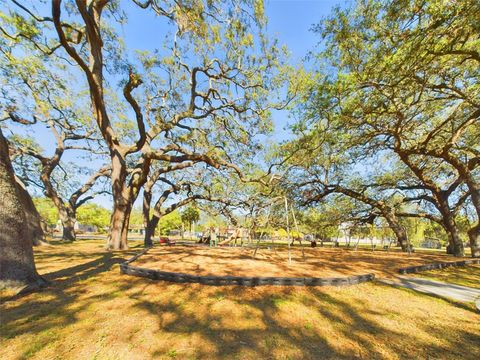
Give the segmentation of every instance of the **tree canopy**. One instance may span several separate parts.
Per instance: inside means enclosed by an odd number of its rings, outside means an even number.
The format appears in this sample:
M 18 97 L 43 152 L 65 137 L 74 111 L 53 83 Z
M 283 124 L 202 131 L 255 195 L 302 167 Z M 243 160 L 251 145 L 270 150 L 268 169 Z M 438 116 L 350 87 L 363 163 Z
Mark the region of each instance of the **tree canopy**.
M 357 0 L 350 6 L 339 6 L 311 29 L 320 41 L 299 66 L 290 65 L 287 51 L 269 34 L 262 0 L 240 1 L 195 0 L 189 1 L 52 1 L 48 3 L 14 1 L 0 13 L 0 100 L 2 124 L 16 176 L 27 185 L 41 214 L 51 226 L 57 215 L 63 226 L 63 239 L 75 240 L 74 225 L 77 220 L 108 229 L 108 248 L 115 250 L 128 249 L 128 231 L 132 226 L 145 228 L 145 246 L 150 246 L 158 225 L 162 233 L 180 221 L 189 225 L 199 220 L 199 210 L 220 217 L 234 226 L 265 227 L 266 219 L 277 228 L 286 229 L 284 200 L 301 223 L 301 230 L 325 239 L 335 237 L 343 223 L 356 224 L 360 229 L 386 228 L 405 252 L 429 236 L 446 240 L 448 253 L 464 257 L 466 237 L 473 256 L 480 257 L 480 107 L 479 2 L 475 0 L 454 1 L 432 0 Z M 292 115 L 289 135 L 282 141 L 269 141 L 277 109 Z M 130 41 L 131 17 L 137 15 L 147 20 L 157 33 L 145 33 L 147 46 Z M 100 195 L 111 198 L 112 212 L 91 202 Z
M 478 19 L 479 5 L 477 1 L 452 2 L 440 1 L 358 1 L 352 8 L 336 8 L 331 16 L 314 28 L 321 38 L 324 49 L 313 55 L 318 66 L 309 86 L 298 99 L 299 121 L 292 127 L 298 137 L 283 146 L 283 155 L 291 154 L 289 174 L 304 204 L 317 203 L 331 194 L 341 194 L 362 202 L 366 212 L 364 220 L 371 220 L 378 216 L 385 218 L 393 229 L 398 228 L 397 238 L 405 238 L 399 217 L 417 217 L 429 219 L 441 225 L 449 236 L 451 252 L 461 257 L 464 251 L 457 224 L 461 212 L 470 214 L 471 227 L 468 231 L 473 256 L 479 256 L 479 186 L 478 182 L 480 111 L 477 100 L 479 94 Z

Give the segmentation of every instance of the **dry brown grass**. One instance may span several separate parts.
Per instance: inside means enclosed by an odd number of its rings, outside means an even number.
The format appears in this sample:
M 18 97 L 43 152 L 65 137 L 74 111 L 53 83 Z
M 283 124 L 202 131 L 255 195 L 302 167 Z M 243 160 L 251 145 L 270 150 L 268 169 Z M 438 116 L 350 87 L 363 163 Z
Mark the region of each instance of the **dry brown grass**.
M 374 359 L 420 358 L 463 359 L 478 359 L 480 355 L 480 317 L 470 305 L 462 307 L 444 300 L 376 283 L 340 288 L 261 287 L 257 288 L 231 287 L 212 287 L 193 284 L 173 284 L 120 275 L 117 264 L 134 252 L 105 254 L 102 241 L 80 241 L 76 244 L 51 246 L 37 250 L 36 256 L 39 270 L 54 283 L 47 290 L 1 303 L 1 336 L 0 359 L 34 358 L 39 359 L 140 359 L 152 358 L 205 359 L 347 359 L 355 358 Z

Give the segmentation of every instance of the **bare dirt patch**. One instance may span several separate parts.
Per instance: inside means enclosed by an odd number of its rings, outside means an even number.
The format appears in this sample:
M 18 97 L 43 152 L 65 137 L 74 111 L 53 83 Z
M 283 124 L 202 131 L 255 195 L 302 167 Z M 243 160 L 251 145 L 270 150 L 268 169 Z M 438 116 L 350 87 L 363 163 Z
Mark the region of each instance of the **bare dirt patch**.
M 410 255 L 398 252 L 372 251 L 361 250 L 355 251 L 342 248 L 305 248 L 305 261 L 300 248 L 292 248 L 292 263 L 288 264 L 288 253 L 286 248 L 280 248 L 275 250 L 267 249 L 259 249 L 256 258 L 253 258 L 253 249 L 249 248 L 229 247 L 207 248 L 208 247 L 166 246 L 152 249 L 133 263 L 132 265 L 156 270 L 200 275 L 219 276 L 244 276 L 267 277 L 279 276 L 286 277 L 339 277 L 372 273 L 381 278 L 396 276 L 400 267 L 419 265 L 436 261 L 455 261 L 455 258 L 442 255 L 415 253 Z

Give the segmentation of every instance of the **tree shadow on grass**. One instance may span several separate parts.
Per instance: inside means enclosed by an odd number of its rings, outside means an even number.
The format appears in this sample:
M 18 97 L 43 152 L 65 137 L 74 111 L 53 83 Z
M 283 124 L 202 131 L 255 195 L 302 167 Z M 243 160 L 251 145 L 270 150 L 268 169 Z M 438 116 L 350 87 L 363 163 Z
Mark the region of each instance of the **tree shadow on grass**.
M 394 287 L 400 290 L 411 294 L 415 296 L 426 296 L 441 300 L 450 304 L 454 306 L 473 313 L 474 314 L 478 315 L 478 311 L 474 303 L 468 303 L 459 301 L 446 297 L 442 296 L 429 292 L 420 291 L 410 288 L 406 287 L 402 287 L 402 286 L 380 281 L 375 281 L 379 286 Z M 449 286 L 449 284 L 437 284 L 440 286 Z
M 84 285 L 77 286 L 80 282 L 93 279 L 104 273 L 111 271 L 114 266 L 126 261 L 125 257 L 110 253 L 92 253 L 83 257 L 95 259 L 93 260 L 41 275 L 50 282 L 49 286 L 43 289 L 36 294 L 21 294 L 5 299 L 4 304 L 13 304 L 24 298 L 33 298 L 25 299 L 16 306 L 8 306 L 8 312 L 3 313 L 1 324 L 2 337 L 10 338 L 27 332 L 39 333 L 53 327 L 64 326 L 74 323 L 77 319 L 76 314 L 89 306 L 96 298 L 94 297 L 80 305 L 78 300 L 79 296 L 88 292 Z M 11 323 L 20 323 L 13 331 L 4 332 Z M 79 304 L 75 309 L 69 309 L 70 304 Z M 57 253 L 50 253 L 51 257 L 55 257 Z M 29 326 L 34 322 L 36 326 Z M 127 254 L 133 254 L 130 250 Z
M 480 334 L 462 330 L 462 324 L 444 322 L 434 329 L 428 324 L 416 324 L 415 329 L 442 341 L 427 341 L 425 337 L 421 338 L 414 332 L 386 325 L 380 321 L 384 317 L 413 322 L 396 303 L 396 295 L 416 301 L 416 296 L 407 296 L 404 291 L 377 284 L 367 284 L 344 289 L 279 287 L 248 288 L 237 286 L 212 287 L 195 284 L 178 284 L 120 275 L 117 265 L 134 254 L 136 250 L 123 253 L 105 253 L 93 251 L 78 259 L 70 266 L 43 274 L 54 284 L 41 293 L 29 295 L 11 302 L 2 313 L 1 336 L 6 340 L 27 334 L 30 341 L 19 353 L 20 357 L 32 356 L 57 341 L 57 347 L 62 348 L 63 336 L 74 337 L 92 345 L 97 341 L 94 334 L 103 329 L 105 317 L 100 315 L 112 316 L 105 331 L 120 333 L 120 340 L 109 345 L 116 348 L 120 342 L 139 345 L 136 331 L 128 332 L 128 325 L 151 331 L 150 335 L 141 334 L 151 347 L 141 357 L 216 358 L 298 359 L 405 358 L 428 355 L 439 358 L 478 358 L 478 350 L 474 347 L 480 340 Z M 370 300 L 379 291 L 388 293 L 392 304 L 378 307 Z M 189 343 L 190 349 L 181 348 L 182 339 Z M 455 331 L 455 337 L 448 337 L 448 330 Z M 74 325 L 68 333 L 61 332 L 70 325 Z M 53 261 L 57 255 L 52 256 L 41 261 Z M 364 291 L 373 295 L 361 295 Z
M 202 297 L 197 287 L 178 285 L 175 291 L 175 299 L 145 299 L 145 289 L 130 296 L 138 301 L 135 306 L 155 316 L 162 331 L 176 336 L 199 335 L 206 343 L 214 345 L 214 354 L 209 350 L 196 349 L 195 356 L 201 358 L 243 358 L 246 352 L 253 352 L 260 358 L 279 358 L 275 354 L 275 349 L 282 348 L 286 358 L 305 359 L 333 358 L 337 359 L 394 357 L 409 358 L 419 349 L 425 350 L 424 354 L 434 354 L 441 357 L 448 350 L 461 348 L 463 338 L 473 344 L 480 339 L 478 335 L 460 331 L 454 338 L 445 339 L 442 329 L 432 329 L 425 327 L 423 331 L 433 333 L 442 340 L 442 344 L 434 344 L 417 338 L 415 333 L 407 333 L 388 328 L 372 319 L 374 317 L 389 316 L 388 312 L 372 310 L 367 304 L 354 304 L 329 294 L 329 290 L 309 289 L 304 297 L 299 299 L 294 288 L 284 288 L 276 292 L 275 297 L 269 297 L 263 290 L 256 296 L 241 300 L 245 288 L 237 287 L 225 287 L 209 291 L 210 296 Z M 308 316 L 304 321 L 293 321 L 297 315 L 294 308 L 289 311 L 290 302 L 295 302 L 297 308 L 314 309 L 319 315 L 315 326 L 309 324 Z M 226 321 L 227 312 L 218 312 L 217 302 L 208 300 L 217 296 L 220 301 L 230 301 L 244 313 L 236 320 L 235 309 L 231 311 L 232 322 Z M 242 328 L 241 317 L 247 317 L 252 313 L 257 315 L 258 327 Z M 334 346 L 338 337 L 351 348 L 342 350 L 341 346 Z M 154 352 L 154 356 L 165 355 L 167 348 L 161 347 Z M 331 333 L 322 330 L 323 325 L 318 319 L 325 321 L 325 326 L 334 328 Z M 353 342 L 357 353 L 352 353 L 351 346 Z M 198 304 L 194 309 L 184 304 Z M 237 326 L 227 326 L 238 320 Z M 164 314 L 170 314 L 166 322 Z M 472 360 L 477 356 L 472 353 Z M 460 351 L 459 355 L 466 355 Z
M 225 318 L 223 313 L 218 314 L 214 309 L 215 303 L 207 304 L 199 307 L 197 314 L 185 309 L 182 303 L 200 304 L 202 299 L 198 295 L 198 291 L 185 288 L 178 293 L 183 302 L 168 301 L 164 303 L 139 299 L 137 307 L 157 317 L 158 325 L 164 332 L 176 335 L 200 336 L 211 347 L 206 349 L 197 348 L 194 354 L 196 358 L 226 358 L 231 359 L 242 358 L 247 354 L 255 353 L 258 358 L 265 359 L 273 358 L 276 348 L 283 347 L 286 353 L 291 352 L 292 358 L 301 359 L 318 359 L 320 354 L 340 355 L 329 345 L 326 340 L 313 334 L 304 333 L 298 329 L 281 326 L 276 322 L 274 305 L 267 302 L 248 301 L 242 305 L 255 310 L 255 314 L 260 314 L 256 322 L 261 323 L 259 327 L 253 326 L 243 326 L 239 323 L 237 329 Z M 152 352 L 152 356 L 156 357 L 168 354 L 168 349 L 162 346 Z M 162 317 L 166 314 L 171 314 L 172 319 L 166 320 Z
M 126 257 L 120 257 L 114 254 L 109 253 L 103 254 L 98 258 L 88 262 L 45 274 L 44 277 L 51 281 L 55 281 L 59 284 L 59 279 L 65 278 L 61 281 L 70 285 L 77 281 L 80 281 L 110 270 L 116 264 L 122 263 L 126 261 Z
M 478 354 L 471 353 L 471 357 L 465 357 L 465 353 L 457 350 L 466 345 L 464 342 L 467 338 L 471 344 L 479 343 L 480 335 L 461 330 L 461 326 L 457 327 L 455 336 L 446 337 L 444 331 L 439 327 L 433 327 L 426 324 L 418 328 L 431 336 L 441 339 L 441 343 L 426 342 L 418 338 L 415 333 L 410 333 L 389 329 L 379 323 L 372 321 L 371 317 L 381 317 L 390 316 L 389 312 L 381 311 L 364 304 L 356 304 L 342 300 L 318 289 L 312 289 L 312 293 L 317 297 L 334 305 L 334 310 L 324 307 L 319 307 L 318 311 L 325 317 L 337 323 L 347 323 L 349 327 L 340 327 L 340 332 L 360 346 L 362 350 L 362 355 L 375 358 L 384 357 L 385 353 L 383 348 L 379 347 L 377 341 L 388 344 L 389 350 L 401 357 L 410 357 L 406 351 L 410 350 L 413 354 L 422 352 L 434 358 L 444 357 L 448 354 L 447 358 L 477 358 Z

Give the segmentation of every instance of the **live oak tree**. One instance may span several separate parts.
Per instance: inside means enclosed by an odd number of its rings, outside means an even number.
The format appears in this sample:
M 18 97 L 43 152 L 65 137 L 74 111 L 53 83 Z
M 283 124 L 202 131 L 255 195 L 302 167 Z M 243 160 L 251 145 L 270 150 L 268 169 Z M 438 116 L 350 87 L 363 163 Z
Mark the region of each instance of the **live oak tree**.
M 425 115 L 437 120 L 431 132 L 424 137 L 421 142 L 406 151 L 407 155 L 421 155 L 430 157 L 449 164 L 456 172 L 468 189 L 470 199 L 475 210 L 477 219 L 469 230 L 470 246 L 474 257 L 480 257 L 480 207 L 479 158 L 480 110 L 478 96 L 480 91 L 478 82 L 479 76 L 480 54 L 477 46 L 480 36 L 477 13 L 480 9 L 480 4 L 475 1 L 463 1 L 465 2 L 445 3 L 438 6 L 434 3 L 420 5 L 417 15 L 410 16 L 410 21 L 420 19 L 419 23 L 412 31 L 410 46 L 425 46 L 425 50 L 419 54 L 412 53 L 408 63 L 410 80 L 415 84 L 417 94 L 421 93 L 422 88 L 428 89 L 432 94 L 429 98 L 434 105 L 426 108 Z M 429 34 L 421 41 L 417 35 L 421 33 Z M 398 17 L 406 22 L 407 14 L 399 14 Z M 411 58 L 419 55 L 417 64 Z
M 14 168 L 25 183 L 38 188 L 51 200 L 58 210 L 58 214 L 63 226 L 63 240 L 75 240 L 74 226 L 78 207 L 95 196 L 96 192 L 92 191 L 98 179 L 109 174 L 109 166 L 104 166 L 92 171 L 76 166 L 66 166 L 65 153 L 94 163 L 94 154 L 101 155 L 104 151 L 99 143 L 98 133 L 89 113 L 87 98 L 70 91 L 68 83 L 71 78 L 65 68 L 55 56 L 43 57 L 43 62 L 38 58 L 45 50 L 32 40 L 41 33 L 33 24 L 13 14 L 2 14 L 0 26 L 1 30 L 0 48 L 1 77 L 2 91 L 0 97 L 2 112 L 1 116 L 8 128 L 12 134 L 9 139 Z M 42 149 L 37 140 L 49 136 L 53 141 L 47 150 Z
M 154 245 L 152 238 L 160 221 L 163 217 L 192 202 L 200 197 L 192 193 L 192 186 L 198 185 L 193 178 L 199 175 L 193 173 L 197 162 L 188 161 L 177 164 L 167 164 L 162 166 L 161 161 L 152 166 L 152 170 L 148 176 L 143 188 L 143 201 L 142 205 L 143 221 L 145 229 L 144 245 L 147 247 Z M 152 204 L 156 191 L 160 194 L 155 202 Z
M 303 181 L 296 178 L 298 180 L 287 179 L 295 183 L 289 186 L 295 191 L 300 193 L 299 199 L 303 205 L 313 205 L 323 202 L 330 194 L 340 194 L 355 200 L 361 203 L 363 207 L 367 205 L 367 209 L 357 209 L 356 214 L 352 214 L 350 219 L 344 219 L 347 221 L 353 221 L 357 223 L 372 223 L 376 217 L 383 217 L 395 235 L 398 243 L 403 251 L 410 251 L 409 246 L 408 235 L 397 214 L 397 210 L 401 201 L 384 192 L 381 192 L 376 189 L 372 190 L 368 185 L 363 184 L 357 179 L 352 177 L 341 180 L 339 174 L 335 174 L 332 168 L 325 168 L 319 172 L 319 165 L 314 166 L 310 163 L 303 162 L 296 164 L 298 176 L 308 179 Z M 310 154 L 315 156 L 315 152 Z
M 258 1 L 239 4 L 207 1 L 196 1 L 187 3 L 167 2 L 160 4 L 156 1 L 134 2 L 141 8 L 158 15 L 157 21 L 168 20 L 172 32 L 164 35 L 168 45 L 156 52 L 140 53 L 135 59 L 130 53 L 122 52 L 114 30 L 107 22 L 122 14 L 120 2 L 100 0 L 87 2 L 79 1 L 69 4 L 67 14 L 61 0 L 53 0 L 51 16 L 36 15 L 31 8 L 20 5 L 17 10 L 34 23 L 53 23 L 57 39 L 52 38 L 50 30 L 42 33 L 43 38 L 48 38 L 48 52 L 59 52 L 78 65 L 88 85 L 94 116 L 104 141 L 109 150 L 112 171 L 111 176 L 114 203 L 109 244 L 112 249 L 126 249 L 129 217 L 133 204 L 147 178 L 152 161 L 179 163 L 186 161 L 202 161 L 214 167 L 233 167 L 222 148 L 231 136 L 246 139 L 252 136 L 251 129 L 264 129 L 270 103 L 266 99 L 267 88 L 276 86 L 271 80 L 271 70 L 278 66 L 277 51 L 267 43 L 262 35 L 264 21 L 262 4 Z M 123 80 L 122 93 L 130 115 L 135 119 L 138 138 L 130 144 L 119 136 L 117 125 L 122 122 L 109 109 L 106 94 L 111 88 L 105 79 L 107 69 Z M 41 46 L 31 34 L 21 34 Z M 170 55 L 160 57 L 167 50 Z
M 160 221 L 163 217 L 172 213 L 178 209 L 196 200 L 200 196 L 192 194 L 192 182 L 185 181 L 183 176 L 180 178 L 170 175 L 175 170 L 179 170 L 183 168 L 172 167 L 168 168 L 173 171 L 166 171 L 166 169 L 160 167 L 155 169 L 149 177 L 143 188 L 143 203 L 142 210 L 145 230 L 144 245 L 148 247 L 153 245 L 153 237 Z M 160 195 L 152 208 L 152 201 L 154 194 L 154 190 L 160 191 Z M 184 168 L 193 166 L 191 164 L 185 163 Z M 168 172 L 170 176 L 166 177 Z
M 395 159 L 388 158 L 386 169 L 372 164 L 381 162 L 367 150 L 360 154 L 352 143 L 350 135 L 335 127 L 334 123 L 330 121 L 306 131 L 302 131 L 296 140 L 285 146 L 286 151 L 291 157 L 288 163 L 291 175 L 286 179 L 291 182 L 291 193 L 300 192 L 299 200 L 307 205 L 316 204 L 331 194 L 342 194 L 369 206 L 369 211 L 362 210 L 364 217 L 377 216 L 383 217 L 395 234 L 403 249 L 408 250 L 407 234 L 400 218 L 415 217 L 428 219 L 441 225 L 448 235 L 450 245 L 447 250 L 458 256 L 463 256 L 463 245 L 456 223 L 456 217 L 469 195 L 468 191 L 460 191 L 463 182 L 458 178 L 452 178 L 450 169 L 433 161 L 419 164 L 409 161 L 410 168 L 401 162 L 399 166 L 395 166 Z M 414 202 L 423 206 L 423 211 L 406 211 L 404 204 Z M 354 169 L 363 167 L 361 174 Z M 442 184 L 437 184 L 441 178 Z
M 15 181 L 15 175 L 10 160 L 9 155 L 8 144 L 0 127 L 0 191 L 2 195 L 0 202 L 0 281 L 3 286 L 25 286 L 29 289 L 34 289 L 46 285 L 46 281 L 40 277 L 36 270 L 33 255 L 33 244 L 32 233 L 26 224 L 26 219 L 24 210 Z
M 76 237 L 74 227 L 77 220 L 77 209 L 100 193 L 109 193 L 101 187 L 95 187 L 99 179 L 110 175 L 110 166 L 106 165 L 92 172 L 87 169 L 80 169 L 75 166 L 61 163 L 63 153 L 71 147 L 67 141 L 71 138 L 62 130 L 56 130 L 58 122 L 51 121 L 50 127 L 56 138 L 57 143 L 54 154 L 50 156 L 44 155 L 42 149 L 34 141 L 16 136 L 10 139 L 15 154 L 15 163 L 20 172 L 22 178 L 28 183 L 41 189 L 46 197 L 50 198 L 58 211 L 58 215 L 62 225 L 62 239 L 66 241 L 74 241 Z M 24 160 L 26 157 L 32 157 L 35 161 Z M 86 177 L 85 182 L 79 181 L 79 177 Z M 39 171 L 32 171 L 35 167 Z
M 235 175 L 213 169 L 206 168 L 200 163 L 182 163 L 183 167 L 171 166 L 166 168 L 158 167 L 154 168 L 143 188 L 143 214 L 145 230 L 144 246 L 153 246 L 152 238 L 158 225 L 164 217 L 183 207 L 190 206 L 181 213 L 181 220 L 188 223 L 199 220 L 194 215 L 198 214 L 197 206 L 202 205 L 209 207 L 219 205 L 224 208 L 237 205 L 237 200 L 228 185 L 226 180 L 222 181 L 220 179 L 238 179 Z M 160 193 L 152 207 L 152 201 L 156 192 Z
M 25 226 L 31 233 L 30 237 L 34 246 L 44 245 L 46 243 L 44 241 L 46 236 L 43 224 L 43 220 L 38 212 L 34 202 L 27 190 L 25 184 L 17 177 L 15 177 L 19 198 L 25 213 Z
M 448 243 L 447 252 L 459 256 L 463 256 L 463 241 L 460 237 L 460 231 L 457 226 L 456 219 L 469 196 L 469 192 L 464 189 L 464 185 L 459 177 L 452 177 L 453 173 L 449 167 L 433 159 L 427 163 L 421 161 L 415 162 L 413 158 L 403 162 L 390 157 L 388 160 L 389 168 L 382 170 L 387 173 L 382 174 L 380 170 L 376 170 L 375 176 L 363 180 L 365 189 L 389 196 L 394 193 L 399 200 L 395 211 L 397 217 L 408 218 L 424 218 L 439 224 L 444 230 L 448 236 Z M 410 204 L 417 204 L 413 208 Z
M 279 156 L 289 159 L 284 165 L 286 173 L 282 182 L 290 194 L 296 194 L 296 200 L 306 206 L 315 206 L 324 202 L 333 196 L 341 195 L 353 199 L 356 203 L 356 209 L 343 218 L 344 222 L 365 223 L 372 223 L 377 216 L 384 219 L 394 234 L 403 251 L 409 251 L 408 234 L 397 213 L 401 208 L 403 201 L 403 197 L 396 193 L 396 182 L 392 180 L 392 176 L 387 176 L 392 169 L 383 169 L 378 158 L 367 149 L 357 146 L 352 135 L 337 123 L 338 115 L 329 108 L 323 109 L 324 104 L 317 98 L 312 101 L 311 108 L 301 108 L 302 119 L 296 123 L 293 128 L 296 138 L 283 144 L 279 151 Z M 323 84 L 322 91 L 320 96 L 330 100 L 329 88 Z M 317 87 L 319 83 L 313 83 L 313 87 Z M 389 181 L 384 180 L 385 175 Z M 298 100 L 303 103 L 303 98 Z
M 393 184 L 390 178 L 384 185 L 401 190 L 405 196 L 403 200 L 406 203 L 415 203 L 420 205 L 420 211 L 411 212 L 400 212 L 396 215 L 403 217 L 415 217 L 428 219 L 437 223 L 442 226 L 448 236 L 449 245 L 446 252 L 459 256 L 464 256 L 463 241 L 460 236 L 460 231 L 457 225 L 457 218 L 466 201 L 470 195 L 462 181 L 460 177 L 453 177 L 453 173 L 449 167 L 434 159 L 428 162 L 416 161 L 410 157 L 403 162 L 408 165 L 407 169 L 398 171 L 401 175 Z M 422 207 L 425 211 L 421 211 Z
M 112 170 L 112 190 L 114 201 L 109 246 L 115 249 L 126 248 L 129 215 L 135 200 L 147 179 L 151 164 L 157 161 L 165 163 L 203 162 L 215 167 L 232 167 L 239 174 L 239 169 L 229 161 L 225 146 L 232 140 L 245 143 L 258 132 L 268 130 L 268 109 L 272 103 L 265 101 L 268 88 L 276 88 L 277 82 L 270 77 L 278 66 L 277 50 L 269 45 L 262 33 L 264 24 L 263 5 L 258 1 L 242 4 L 198 1 L 190 3 L 165 2 L 162 6 L 153 1 L 133 2 L 141 8 L 159 15 L 159 21 L 168 20 L 171 32 L 166 33 L 166 45 L 160 48 L 156 42 L 152 52 L 143 51 L 135 53 L 125 51 L 116 37 L 114 19 L 123 24 L 125 19 L 119 2 L 113 1 L 78 2 L 65 5 L 60 1 L 52 1 L 52 15 L 42 16 L 36 13 L 36 7 L 13 1 L 12 22 L 16 30 L 13 34 L 1 30 L 10 40 L 23 39 L 43 58 L 54 56 L 64 60 L 64 65 L 76 74 L 76 85 L 82 77 L 86 80 L 91 100 L 93 115 L 109 152 Z M 118 91 L 109 80 L 124 79 L 119 92 L 124 99 L 125 114 L 120 116 L 111 109 L 110 94 Z M 126 137 L 121 134 L 130 115 L 134 120 L 139 138 Z
M 333 15 L 316 28 L 324 39 L 325 49 L 318 57 L 327 75 L 318 77 L 318 83 L 307 96 L 306 117 L 310 123 L 328 123 L 329 130 L 342 132 L 353 150 L 362 156 L 380 156 L 385 153 L 393 154 L 408 167 L 426 191 L 433 195 L 434 203 L 441 213 L 444 224 L 449 223 L 450 233 L 456 231 L 451 217 L 452 206 L 447 199 L 453 189 L 464 184 L 466 189 L 464 201 L 471 199 L 476 218 L 469 231 L 472 256 L 480 256 L 478 237 L 480 209 L 478 205 L 479 142 L 479 84 L 478 47 L 479 35 L 476 16 L 480 5 L 477 1 L 447 2 L 428 1 L 356 1 L 356 6 L 348 9 L 336 9 Z M 453 239 L 456 255 L 462 256 L 463 250 L 458 239 Z M 442 163 L 443 172 L 434 172 L 428 165 Z M 442 186 L 445 179 L 453 188 Z

